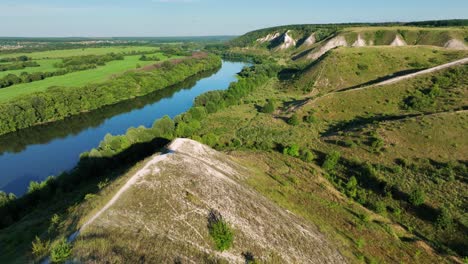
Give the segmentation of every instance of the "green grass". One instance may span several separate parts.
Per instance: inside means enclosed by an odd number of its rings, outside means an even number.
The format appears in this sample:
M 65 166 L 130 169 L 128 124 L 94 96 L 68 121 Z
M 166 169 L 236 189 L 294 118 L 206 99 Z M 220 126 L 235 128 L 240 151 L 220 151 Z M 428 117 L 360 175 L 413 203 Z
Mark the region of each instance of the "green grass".
M 23 69 L 6 71 L 0 71 L 0 78 L 2 78 L 7 75 L 10 74 L 20 75 L 23 72 L 33 73 L 34 72 L 52 72 L 57 70 L 57 68 L 53 65 L 60 62 L 62 60 L 58 59 L 37 59 L 39 60 L 34 60 L 41 66 L 37 67 L 28 67 Z
M 296 83 L 297 86 L 305 90 L 310 90 L 315 85 L 319 92 L 324 93 L 360 85 L 386 77 L 390 75 L 396 75 L 400 72 L 421 69 L 435 66 L 452 61 L 463 58 L 468 56 L 468 51 L 456 51 L 433 47 L 409 47 L 373 47 L 351 48 L 341 48 L 334 50 L 320 62 L 316 64 L 312 64 L 311 68 L 306 70 Z
M 92 48 L 73 49 L 59 50 L 55 50 L 38 52 L 28 53 L 18 53 L 0 54 L 0 58 L 9 58 L 16 57 L 24 55 L 30 57 L 34 59 L 45 59 L 60 58 L 74 56 L 97 55 L 104 55 L 110 53 L 119 53 L 136 51 L 140 52 L 145 51 L 154 51 L 159 49 L 157 47 L 135 46 L 130 46 L 126 47 L 114 47 Z
M 86 71 L 73 72 L 62 76 L 58 76 L 44 79 L 45 80 L 28 83 L 20 84 L 5 88 L 0 90 L 0 102 L 8 101 L 17 96 L 23 95 L 35 92 L 43 91 L 52 86 L 75 87 L 82 86 L 91 83 L 102 82 L 114 75 L 122 73 L 129 70 L 135 69 L 137 64 L 141 66 L 149 65 L 155 63 L 151 61 L 139 61 L 140 55 L 136 55 L 132 56 L 126 56 L 124 60 L 120 61 L 114 61 L 108 62 L 105 66 L 101 66 L 95 69 L 85 70 Z M 161 60 L 169 59 L 161 54 L 159 54 Z
M 435 220 L 441 207 L 448 206 L 456 222 L 466 223 L 466 218 L 463 214 L 463 201 L 466 196 L 466 179 L 463 175 L 463 164 L 457 162 L 468 155 L 465 147 L 468 143 L 464 136 L 466 128 L 466 113 L 451 113 L 451 111 L 467 105 L 466 66 L 459 66 L 453 69 L 441 71 L 390 85 L 334 94 L 320 99 L 297 110 L 298 117 L 304 117 L 311 114 L 318 119 L 311 123 L 302 122 L 296 126 L 287 125 L 287 120 L 293 114 L 285 111 L 290 104 L 299 102 L 308 97 L 292 87 L 285 87 L 279 83 L 272 81 L 260 87 L 244 99 L 243 103 L 210 115 L 202 123 L 201 135 L 213 133 L 219 136 L 218 149 L 257 149 L 253 154 L 238 153 L 253 167 L 258 168 L 259 175 L 252 175 L 248 182 L 266 196 L 288 209 L 317 224 L 344 247 L 343 251 L 355 256 L 360 255 L 386 262 L 390 252 L 406 262 L 446 262 L 445 254 L 452 255 L 464 245 L 461 228 L 442 230 L 436 229 Z M 319 197 L 319 188 L 313 188 L 312 179 L 322 176 L 307 174 L 311 169 L 299 168 L 299 159 L 286 158 L 280 154 L 282 147 L 298 144 L 301 150 L 311 150 L 318 154 L 317 164 L 321 164 L 324 154 L 337 150 L 343 155 L 332 176 L 328 177 L 337 189 L 345 193 L 347 180 L 353 175 L 368 194 L 366 206 L 379 212 L 381 220 L 355 230 L 342 222 L 356 222 L 348 213 L 361 214 L 357 206 L 352 208 L 339 202 L 327 208 L 315 201 L 328 201 L 332 199 Z M 404 99 L 422 89 L 432 88 L 433 81 L 447 77 L 459 78 L 441 87 L 442 91 L 434 100 L 434 104 L 424 109 L 405 109 L 402 105 Z M 401 232 L 400 224 L 410 231 L 422 236 L 431 245 L 443 251 L 442 255 L 432 255 L 439 260 L 422 259 L 421 255 L 414 252 L 425 251 L 415 244 L 409 243 L 411 234 Z M 410 204 L 404 197 L 416 187 L 420 185 L 427 197 L 424 205 L 416 206 Z M 262 113 L 257 109 L 271 99 L 276 100 L 278 107 L 273 114 Z M 404 168 L 396 164 L 396 159 L 405 159 L 411 164 Z M 349 68 L 342 68 L 343 72 L 337 71 L 337 76 L 347 76 Z M 232 140 L 240 140 L 240 147 L 229 147 Z M 400 119 L 391 117 L 414 115 L 426 115 Z M 391 118 L 379 119 L 379 115 L 387 115 Z M 380 142 L 373 147 L 372 142 Z M 458 71 L 458 75 L 449 75 Z M 386 239 L 374 239 L 388 236 Z

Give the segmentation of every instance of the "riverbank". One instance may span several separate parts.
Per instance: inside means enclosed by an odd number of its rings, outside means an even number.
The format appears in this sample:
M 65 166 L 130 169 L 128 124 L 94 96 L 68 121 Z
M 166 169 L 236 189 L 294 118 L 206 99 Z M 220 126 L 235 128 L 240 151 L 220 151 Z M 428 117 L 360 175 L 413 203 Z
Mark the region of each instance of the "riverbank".
M 130 99 L 148 94 L 175 84 L 199 73 L 220 67 L 221 59 L 214 55 L 202 54 L 195 54 L 191 57 L 162 63 L 161 66 L 155 67 L 148 70 L 130 71 L 114 78 L 104 83 L 92 84 L 77 88 L 51 87 L 44 92 L 39 92 L 16 98 L 0 105 L 0 135 L 37 125 L 64 119 L 70 116 L 77 115 Z

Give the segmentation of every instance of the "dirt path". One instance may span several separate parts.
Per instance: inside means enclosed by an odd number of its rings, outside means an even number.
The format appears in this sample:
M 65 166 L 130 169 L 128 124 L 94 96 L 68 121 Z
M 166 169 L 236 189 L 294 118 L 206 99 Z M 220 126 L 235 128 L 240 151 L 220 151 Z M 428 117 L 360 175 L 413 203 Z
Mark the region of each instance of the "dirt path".
M 461 65 L 468 63 L 468 58 L 465 58 L 444 64 L 424 70 L 409 74 L 393 78 L 373 85 L 374 86 L 380 86 L 390 84 L 421 75 L 425 74 L 430 73 L 451 67 Z M 367 87 L 362 87 L 365 88 Z M 360 89 L 362 88 L 357 88 Z M 353 89 L 356 90 L 358 89 Z
M 372 88 L 392 84 L 404 80 L 413 78 L 422 75 L 438 71 L 455 66 L 467 64 L 468 62 L 468 58 L 465 58 L 458 60 L 437 66 L 427 69 L 423 70 L 413 73 L 393 78 L 371 85 L 358 88 L 339 91 L 328 93 L 322 96 L 311 99 L 306 103 L 302 104 L 301 107 L 310 103 L 314 102 L 319 99 L 335 94 L 339 93 L 343 93 Z

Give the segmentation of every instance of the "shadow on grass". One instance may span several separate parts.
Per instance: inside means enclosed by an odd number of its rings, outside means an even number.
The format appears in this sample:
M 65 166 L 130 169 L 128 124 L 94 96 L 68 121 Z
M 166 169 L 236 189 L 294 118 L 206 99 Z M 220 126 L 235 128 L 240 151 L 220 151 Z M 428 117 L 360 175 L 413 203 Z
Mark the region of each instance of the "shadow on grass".
M 369 86 L 380 83 L 381 82 L 389 80 L 393 78 L 399 77 L 417 72 L 427 69 L 425 68 L 422 68 L 418 69 L 413 69 L 405 70 L 393 73 L 393 74 L 381 77 L 367 82 L 350 87 L 342 89 L 341 89 L 337 92 L 342 92 L 351 90 L 364 87 Z
M 368 125 L 376 124 L 380 122 L 389 121 L 396 121 L 421 115 L 422 114 L 416 114 L 396 115 L 392 115 L 376 114 L 378 115 L 366 116 L 358 116 L 351 120 L 339 122 L 335 124 L 330 125 L 320 136 L 331 136 L 336 134 L 341 131 L 351 131 L 359 129 L 364 127 Z

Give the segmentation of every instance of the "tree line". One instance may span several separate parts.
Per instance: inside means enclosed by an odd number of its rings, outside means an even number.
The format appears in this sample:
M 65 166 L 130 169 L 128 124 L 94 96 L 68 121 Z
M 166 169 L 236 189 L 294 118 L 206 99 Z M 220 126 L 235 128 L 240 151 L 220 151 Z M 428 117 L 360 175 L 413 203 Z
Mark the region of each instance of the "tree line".
M 23 72 L 19 75 L 9 74 L 2 78 L 0 78 L 0 88 L 4 88 L 18 84 L 39 81 L 51 77 L 64 75 L 73 72 L 97 68 L 98 66 L 102 66 L 111 61 L 120 60 L 124 60 L 124 55 L 134 55 L 143 54 L 142 56 L 156 52 L 156 51 L 139 52 L 137 51 L 129 51 L 131 52 L 118 53 L 120 54 L 112 53 L 101 55 L 97 55 L 75 56 L 63 58 L 62 61 L 54 65 L 58 70 L 51 72 L 31 72 L 33 73 Z M 19 68 L 11 68 L 7 70 L 22 69 L 26 67 L 36 67 L 41 66 L 36 62 L 25 56 L 22 56 L 17 58 L 4 58 L 12 60 L 16 59 L 22 63 L 17 63 Z M 25 57 L 27 61 L 23 61 L 20 59 Z M 0 65 L 0 71 L 2 71 L 2 65 Z M 23 68 L 19 67 L 24 64 Z
M 132 71 L 116 77 L 105 83 L 89 84 L 82 87 L 73 88 L 59 87 L 51 87 L 43 92 L 38 92 L 14 98 L 13 100 L 0 104 L 0 134 L 3 134 L 42 123 L 63 119 L 69 116 L 92 110 L 149 93 L 177 83 L 195 74 L 215 68 L 220 66 L 221 62 L 219 57 L 212 55 L 202 58 L 188 58 L 176 64 L 169 63 L 162 67 L 152 71 Z

